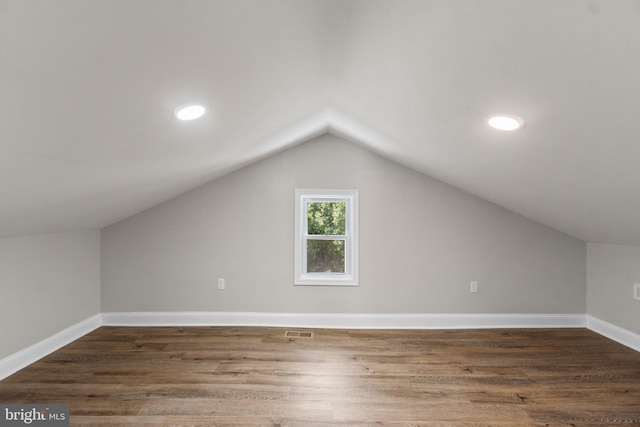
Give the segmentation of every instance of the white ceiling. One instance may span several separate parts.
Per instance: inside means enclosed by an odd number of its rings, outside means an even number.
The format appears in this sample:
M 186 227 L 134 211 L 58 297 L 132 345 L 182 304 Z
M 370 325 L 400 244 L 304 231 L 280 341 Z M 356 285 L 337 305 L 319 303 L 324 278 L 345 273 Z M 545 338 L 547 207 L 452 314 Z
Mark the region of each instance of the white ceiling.
M 640 245 L 640 0 L 549 0 L 227 0 L 223 1 L 131 0 L 0 0 L 0 236 L 101 228 L 272 153 L 330 130 L 438 179 L 586 241 Z M 503 134 L 486 126 L 487 116 L 496 113 L 517 114 L 527 120 L 524 130 Z M 171 116 L 176 106 L 193 101 L 205 103 L 210 113 L 198 122 L 179 122 Z

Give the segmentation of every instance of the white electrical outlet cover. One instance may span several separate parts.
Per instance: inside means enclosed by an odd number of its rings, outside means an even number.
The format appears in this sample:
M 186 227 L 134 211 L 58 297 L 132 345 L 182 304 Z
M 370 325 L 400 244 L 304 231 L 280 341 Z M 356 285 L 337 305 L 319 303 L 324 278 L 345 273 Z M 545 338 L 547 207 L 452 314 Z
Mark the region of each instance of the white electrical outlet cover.
M 640 300 L 640 283 L 634 283 L 634 294 L 633 292 L 634 299 L 639 300 Z

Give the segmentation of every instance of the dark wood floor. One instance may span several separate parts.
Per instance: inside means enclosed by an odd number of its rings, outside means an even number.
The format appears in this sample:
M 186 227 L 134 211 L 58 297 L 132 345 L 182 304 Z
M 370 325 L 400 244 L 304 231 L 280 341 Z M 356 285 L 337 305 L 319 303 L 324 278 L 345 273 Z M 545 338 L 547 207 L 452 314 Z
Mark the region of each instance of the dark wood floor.
M 103 327 L 0 382 L 0 403 L 70 403 L 72 426 L 374 426 L 599 426 L 640 423 L 640 354 L 585 329 L 417 331 L 315 330 L 313 338 L 286 338 L 284 328 L 226 328 L 222 327 L 148 328 Z

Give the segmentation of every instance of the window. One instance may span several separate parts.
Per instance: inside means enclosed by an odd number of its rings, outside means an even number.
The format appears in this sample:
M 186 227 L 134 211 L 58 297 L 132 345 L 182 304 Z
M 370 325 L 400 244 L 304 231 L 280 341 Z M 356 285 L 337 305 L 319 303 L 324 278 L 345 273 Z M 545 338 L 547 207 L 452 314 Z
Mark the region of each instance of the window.
M 354 190 L 306 190 L 296 189 L 295 236 L 295 285 L 327 285 L 358 286 L 358 192 Z

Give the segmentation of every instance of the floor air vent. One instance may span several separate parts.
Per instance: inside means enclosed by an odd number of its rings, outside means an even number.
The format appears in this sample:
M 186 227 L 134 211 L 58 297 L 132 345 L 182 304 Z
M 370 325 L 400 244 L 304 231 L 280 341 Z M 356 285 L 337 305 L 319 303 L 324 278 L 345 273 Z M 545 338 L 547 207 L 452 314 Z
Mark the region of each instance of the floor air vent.
M 303 331 L 286 331 L 285 333 L 285 337 L 292 338 L 313 338 L 314 333 L 313 332 Z

